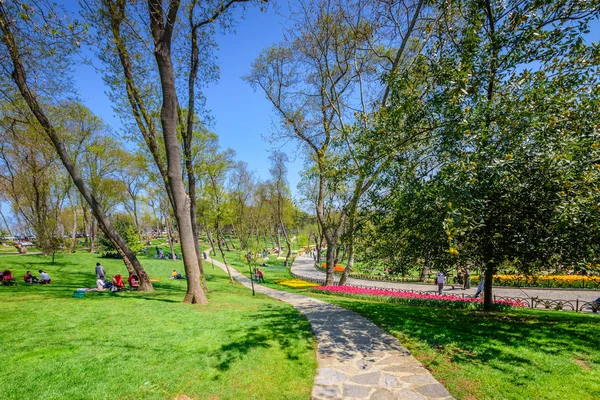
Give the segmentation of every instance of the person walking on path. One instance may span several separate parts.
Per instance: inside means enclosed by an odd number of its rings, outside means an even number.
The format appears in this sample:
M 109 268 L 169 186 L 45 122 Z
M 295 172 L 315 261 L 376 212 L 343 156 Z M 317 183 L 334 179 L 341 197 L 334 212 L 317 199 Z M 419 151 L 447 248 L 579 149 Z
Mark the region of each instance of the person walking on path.
M 106 277 L 105 271 L 102 265 L 98 262 L 99 263 L 96 263 L 95 271 L 98 279 L 102 278 L 104 281 Z
M 258 269 L 257 268 L 256 273 L 258 278 L 257 282 L 265 283 L 264 276 L 264 274 L 262 270 Z
M 483 291 L 484 287 L 485 274 L 483 270 L 482 271 L 479 278 L 479 282 L 476 293 L 475 293 L 474 297 L 476 298 L 480 297 Z
M 436 274 L 436 282 L 438 286 L 438 295 L 442 296 L 441 295 L 443 294 L 443 290 L 446 280 L 446 275 L 441 271 Z
M 465 290 L 470 289 L 471 285 L 471 283 L 470 272 L 468 268 L 465 268 L 464 270 L 463 283 L 463 290 Z

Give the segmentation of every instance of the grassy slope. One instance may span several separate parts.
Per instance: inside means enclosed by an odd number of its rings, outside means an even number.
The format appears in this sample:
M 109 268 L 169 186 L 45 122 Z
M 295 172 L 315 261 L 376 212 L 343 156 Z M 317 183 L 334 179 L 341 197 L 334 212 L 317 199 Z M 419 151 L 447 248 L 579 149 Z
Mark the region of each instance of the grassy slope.
M 479 312 L 393 305 L 311 293 L 306 290 L 295 290 L 274 284 L 273 280 L 290 278 L 289 274 L 284 267 L 272 259 L 269 263 L 277 266 L 263 268 L 267 286 L 303 293 L 356 311 L 397 337 L 450 391 L 458 399 L 600 399 L 600 351 L 598 347 L 598 331 L 600 319 L 597 315 L 528 310 L 522 310 L 505 313 L 489 314 Z M 239 266 L 244 264 L 232 262 L 234 266 L 243 271 Z
M 506 313 L 488 314 L 481 312 L 402 306 L 360 301 L 331 296 L 317 296 L 323 299 L 358 312 L 397 337 L 450 391 L 457 399 L 600 399 L 600 354 L 597 337 L 600 320 L 597 316 L 568 313 L 522 310 Z
M 150 276 L 159 280 L 155 285 L 156 291 L 151 293 L 89 293 L 82 299 L 72 298 L 73 290 L 79 287 L 94 287 L 94 266 L 98 256 L 80 252 L 72 255 L 59 255 L 53 267 L 44 256 L 0 256 L 0 269 L 11 269 L 19 281 L 26 270 L 46 269 L 54 280 L 52 285 L 0 287 L 0 302 L 4 305 L 0 325 L 0 399 L 107 399 L 168 399 L 183 395 L 200 399 L 304 399 L 310 396 L 315 369 L 314 342 L 308 322 L 289 306 L 262 296 L 251 299 L 246 288 L 227 284 L 226 275 L 219 269 L 206 268 L 210 290 L 208 307 L 181 304 L 186 282 L 168 280 L 171 269 L 183 270 L 183 263 L 164 260 L 154 260 L 150 255 L 143 259 L 143 264 Z M 126 275 L 126 270 L 120 260 L 101 260 L 109 276 L 119 273 Z

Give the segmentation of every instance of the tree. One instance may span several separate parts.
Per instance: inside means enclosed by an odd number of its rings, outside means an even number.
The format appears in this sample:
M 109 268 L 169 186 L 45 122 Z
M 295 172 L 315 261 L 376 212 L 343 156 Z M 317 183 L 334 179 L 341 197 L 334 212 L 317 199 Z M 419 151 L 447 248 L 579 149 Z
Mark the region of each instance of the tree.
M 290 200 L 291 196 L 287 181 L 287 167 L 285 164 L 289 161 L 287 155 L 280 151 L 273 151 L 270 157 L 271 161 L 271 166 L 270 170 L 271 178 L 270 186 L 271 190 L 270 202 L 275 212 L 277 224 L 284 236 L 287 247 L 287 252 L 285 262 L 285 266 L 289 265 L 289 260 L 291 256 L 291 239 L 288 231 L 290 223 L 283 220 L 290 220 L 291 216 L 289 212 L 291 205 Z
M 147 187 L 148 183 L 148 170 L 146 160 L 142 153 L 132 154 L 124 151 L 120 159 L 121 163 L 118 173 L 119 180 L 125 184 L 125 190 L 128 200 L 123 203 L 126 209 L 134 217 L 135 226 L 139 236 L 141 236 L 140 211 L 140 202 L 142 195 Z
M 281 119 L 281 136 L 296 138 L 305 146 L 315 167 L 311 171 L 318 178 L 316 212 L 327 246 L 327 284 L 333 284 L 333 271 L 340 241 L 345 242 L 349 251 L 349 265 L 341 281 L 342 283 L 352 268 L 354 256 L 354 235 L 357 225 L 357 213 L 362 196 L 369 191 L 379 175 L 403 147 L 384 135 L 377 125 L 377 111 L 388 102 L 389 85 L 382 82 L 381 75 L 394 76 L 411 65 L 411 60 L 424 48 L 430 34 L 425 28 L 426 22 L 436 17 L 423 1 L 402 1 L 391 4 L 365 1 L 337 2 L 320 1 L 300 4 L 294 26 L 288 30 L 285 42 L 264 51 L 254 64 L 252 72 L 246 79 L 255 87 L 263 90 Z M 336 211 L 325 217 L 326 197 L 336 200 L 328 205 Z
M 45 255 L 53 254 L 64 244 L 62 227 L 59 223 L 58 218 L 63 209 L 63 204 L 68 190 L 68 186 L 63 172 L 55 162 L 55 156 L 41 139 L 39 125 L 27 123 L 27 117 L 9 104 L 5 104 L 2 111 L 3 118 L 0 122 L 0 164 L 3 171 L 0 175 L 0 186 L 12 204 L 14 212 L 20 215 L 35 235 L 37 244 Z
M 119 213 L 112 216 L 112 220 L 115 228 L 123 238 L 132 251 L 137 252 L 141 251 L 144 247 L 136 230 L 135 221 L 128 214 Z M 106 251 L 112 251 L 116 250 L 114 246 L 110 240 L 103 236 L 99 240 L 100 243 Z
M 250 244 L 249 241 L 251 231 L 251 227 L 248 220 L 250 219 L 250 201 L 255 188 L 255 180 L 252 172 L 248 170 L 246 162 L 237 162 L 232 169 L 230 181 L 230 194 L 232 205 L 234 218 L 232 222 L 234 233 L 239 240 L 241 249 L 248 249 Z
M 207 226 L 207 233 L 210 225 L 214 229 L 217 235 L 217 246 L 220 252 L 226 267 L 229 276 L 230 284 L 234 283 L 223 248 L 225 242 L 223 229 L 223 223 L 229 219 L 229 211 L 227 208 L 227 193 L 225 189 L 225 182 L 228 170 L 232 163 L 233 152 L 229 149 L 222 152 L 218 151 L 218 144 L 216 135 L 212 135 L 212 139 L 209 146 L 204 154 L 202 158 L 202 162 L 195 166 L 201 173 L 199 176 L 202 181 L 205 200 L 205 209 L 203 210 Z M 214 252 L 213 238 L 209 236 Z
M 430 164 L 431 169 L 423 168 L 417 187 L 430 207 L 445 217 L 443 221 L 414 227 L 411 231 L 417 233 L 421 227 L 431 234 L 422 237 L 439 255 L 440 231 L 444 231 L 448 244 L 448 252 L 454 259 L 484 264 L 486 272 L 484 309 L 491 309 L 493 274 L 502 263 L 509 262 L 523 272 L 539 271 L 542 265 L 590 260 L 597 256 L 592 242 L 598 243 L 593 228 L 582 246 L 573 246 L 573 240 L 584 228 L 580 221 L 592 222 L 597 216 L 591 204 L 596 178 L 592 161 L 597 158 L 592 142 L 597 141 L 597 117 L 592 110 L 597 102 L 597 52 L 583 42 L 583 35 L 590 20 L 598 17 L 598 7 L 591 4 L 483 1 L 454 4 L 458 12 L 444 15 L 444 23 L 437 26 L 436 38 L 427 52 L 432 56 L 417 59 L 426 78 L 413 107 L 435 117 L 434 134 L 428 137 L 428 149 L 414 159 L 423 166 Z M 407 76 L 400 75 L 394 80 L 401 85 L 392 88 L 390 107 L 405 104 Z M 412 189 L 409 181 L 400 185 L 400 192 L 407 197 Z
M 194 193 L 195 189 L 194 177 L 188 176 L 191 172 L 189 156 L 193 119 L 195 115 L 194 90 L 198 65 L 197 30 L 211 23 L 227 11 L 237 0 L 224 4 L 216 2 L 202 3 L 192 2 L 188 10 L 192 43 L 190 47 L 192 52 L 188 86 L 185 94 L 189 95 L 187 127 L 184 127 L 178 92 L 176 47 L 178 43 L 174 36 L 180 23 L 181 1 L 172 0 L 165 4 L 159 0 L 148 0 L 145 4 L 148 10 L 141 10 L 139 4 L 130 4 L 123 0 L 99 0 L 87 13 L 87 18 L 95 24 L 99 34 L 99 38 L 104 44 L 101 57 L 108 67 L 107 81 L 113 86 L 113 97 L 129 105 L 129 115 L 144 139 L 162 177 L 177 221 L 188 285 L 185 302 L 206 303 L 206 297 L 201 286 L 202 264 L 199 255 L 194 215 L 195 205 Z M 183 145 L 189 185 L 185 186 L 183 178 L 181 149 Z M 154 63 L 148 59 L 146 50 L 146 38 L 153 44 Z M 159 131 L 152 114 L 159 111 L 162 143 L 158 141 Z M 143 71 L 149 85 L 140 87 L 139 71 Z M 160 110 L 151 110 L 152 103 L 145 94 L 160 103 Z M 157 99 L 156 87 L 160 87 L 161 101 Z M 178 134 L 184 138 L 183 143 L 179 141 Z
M 10 60 L 12 71 L 4 68 L 5 76 L 11 76 L 8 80 L 15 85 L 27 106 L 48 137 L 78 189 L 90 206 L 104 233 L 111 238 L 128 269 L 136 272 L 140 279 L 140 290 L 152 290 L 151 283 L 136 257 L 113 227 L 100 206 L 88 189 L 79 170 L 68 154 L 64 142 L 46 113 L 38 96 L 38 91 L 52 87 L 56 88 L 57 81 L 64 77 L 64 71 L 68 71 L 69 56 L 76 46 L 76 34 L 82 31 L 82 27 L 76 24 L 70 24 L 65 28 L 52 12 L 50 7 L 44 2 L 38 2 L 36 7 L 31 7 L 27 2 L 16 2 L 9 5 L 0 4 L 0 29 L 2 33 L 1 40 L 4 46 L 1 58 Z M 37 79 L 33 84 L 27 77 L 27 72 L 35 69 L 37 74 L 47 79 Z M 34 44 L 38 46 L 29 47 L 26 52 L 18 47 L 24 44 Z M 46 87 L 35 87 L 35 82 L 46 83 Z M 19 36 L 19 40 L 15 40 L 15 31 Z M 11 89 L 4 93 L 14 93 Z

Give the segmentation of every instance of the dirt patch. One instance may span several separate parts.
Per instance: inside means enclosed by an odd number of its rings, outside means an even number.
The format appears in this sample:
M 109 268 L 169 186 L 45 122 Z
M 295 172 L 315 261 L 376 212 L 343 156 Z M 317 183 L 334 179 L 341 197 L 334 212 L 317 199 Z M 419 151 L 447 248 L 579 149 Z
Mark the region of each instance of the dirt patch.
M 591 370 L 591 366 L 589 365 L 587 360 L 579 358 L 575 359 L 574 362 L 578 365 L 584 370 Z

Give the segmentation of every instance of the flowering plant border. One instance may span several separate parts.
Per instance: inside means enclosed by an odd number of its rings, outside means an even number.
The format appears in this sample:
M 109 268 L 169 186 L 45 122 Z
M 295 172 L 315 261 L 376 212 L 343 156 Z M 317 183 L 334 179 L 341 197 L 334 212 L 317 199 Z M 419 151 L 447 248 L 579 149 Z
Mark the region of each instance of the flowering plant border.
M 483 309 L 483 301 L 481 298 L 465 297 L 450 295 L 439 295 L 380 289 L 370 289 L 351 286 L 322 286 L 309 289 L 316 293 L 321 293 L 359 299 L 380 301 L 390 303 L 417 306 L 429 306 L 459 309 Z M 507 299 L 498 299 L 493 302 L 494 309 L 499 310 L 510 309 L 516 307 L 525 307 L 525 303 L 517 300 Z

